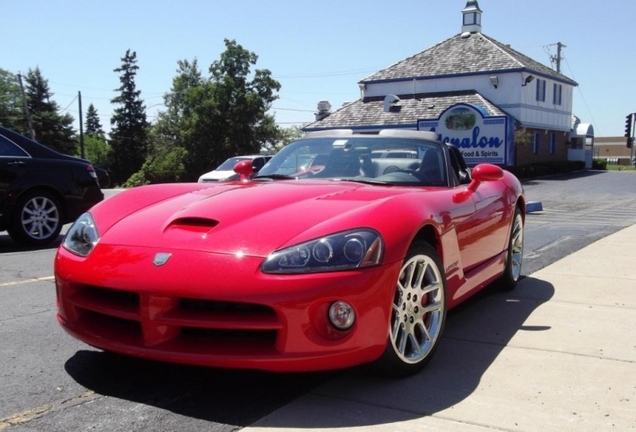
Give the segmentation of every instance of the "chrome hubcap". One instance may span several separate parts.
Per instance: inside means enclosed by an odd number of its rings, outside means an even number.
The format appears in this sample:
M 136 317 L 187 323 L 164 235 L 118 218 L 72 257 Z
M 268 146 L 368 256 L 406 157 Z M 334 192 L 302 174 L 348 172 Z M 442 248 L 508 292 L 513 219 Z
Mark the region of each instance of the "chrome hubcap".
M 45 197 L 35 197 L 27 202 L 23 209 L 21 216 L 21 223 L 26 233 L 31 237 L 35 239 L 44 239 L 51 236 L 57 228 L 60 222 L 59 210 L 51 200 Z
M 521 274 L 522 263 L 523 259 L 524 240 L 523 223 L 523 219 L 521 214 L 517 214 L 513 222 L 513 227 L 512 231 L 511 244 L 512 251 L 511 255 L 512 263 L 511 267 L 513 280 L 518 280 Z
M 402 267 L 392 308 L 390 335 L 392 345 L 399 358 L 406 363 L 412 364 L 420 362 L 429 354 L 441 332 L 441 327 L 444 311 L 444 292 L 441 273 L 434 261 L 426 255 L 416 255 L 407 261 Z

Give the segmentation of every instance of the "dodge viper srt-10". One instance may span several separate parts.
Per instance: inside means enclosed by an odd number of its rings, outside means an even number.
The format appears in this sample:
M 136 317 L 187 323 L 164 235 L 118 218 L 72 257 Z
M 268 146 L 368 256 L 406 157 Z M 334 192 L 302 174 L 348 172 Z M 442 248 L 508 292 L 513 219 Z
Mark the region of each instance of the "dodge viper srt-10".
M 340 130 L 310 133 L 280 150 L 255 176 L 250 161 L 239 162 L 234 168 L 241 179 L 229 182 L 152 185 L 128 189 L 94 206 L 71 226 L 55 257 L 58 321 L 69 334 L 98 349 L 154 360 L 215 367 L 259 369 L 282 372 L 335 369 L 370 363 L 387 373 L 400 376 L 417 372 L 430 360 L 440 342 L 447 312 L 492 282 L 510 290 L 521 277 L 525 200 L 519 179 L 496 165 L 480 164 L 469 170 L 458 148 L 436 140 L 436 133 L 386 130 L 372 135 Z

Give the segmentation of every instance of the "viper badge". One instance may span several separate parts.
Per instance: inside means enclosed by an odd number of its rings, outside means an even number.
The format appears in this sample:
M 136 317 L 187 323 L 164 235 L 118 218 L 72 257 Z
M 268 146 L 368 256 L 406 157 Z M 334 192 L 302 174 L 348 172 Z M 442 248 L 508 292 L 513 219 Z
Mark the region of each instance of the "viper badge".
M 168 253 L 157 253 L 154 258 L 152 263 L 156 266 L 160 266 L 164 265 L 168 261 L 172 254 Z

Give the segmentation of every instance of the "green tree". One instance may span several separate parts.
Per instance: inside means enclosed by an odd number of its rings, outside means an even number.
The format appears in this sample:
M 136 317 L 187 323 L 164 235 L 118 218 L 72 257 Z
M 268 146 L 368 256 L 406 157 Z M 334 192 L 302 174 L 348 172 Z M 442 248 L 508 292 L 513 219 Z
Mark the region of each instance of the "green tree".
M 290 127 L 280 129 L 280 140 L 272 147 L 271 152 L 277 152 L 281 150 L 285 146 L 290 143 L 299 139 L 303 136 L 303 132 L 301 127 L 295 125 Z
M 69 113 L 59 114 L 60 109 L 57 103 L 52 100 L 53 93 L 49 90 L 48 81 L 43 76 L 39 68 L 34 69 L 29 69 L 25 79 L 25 90 L 28 109 L 30 110 L 31 118 L 37 141 L 48 146 L 53 149 L 62 153 L 73 155 L 77 154 L 76 147 L 75 131 L 72 126 L 74 119 Z
M 6 127 L 17 131 L 23 133 L 27 132 L 22 100 L 17 76 L 6 70 L 0 68 L 0 124 Z
M 184 120 L 191 110 L 184 102 L 185 95 L 189 90 L 202 84 L 201 73 L 196 59 L 191 62 L 184 60 L 178 61 L 177 75 L 173 79 L 171 91 L 164 95 L 164 104 L 166 111 L 159 113 L 156 123 L 152 126 L 149 136 L 149 155 L 141 169 L 127 181 L 126 186 L 134 186 L 151 183 L 173 182 L 183 180 L 186 172 L 184 162 L 188 155 L 183 142 Z
M 131 187 L 147 184 L 163 183 L 180 181 L 185 173 L 184 159 L 187 153 L 183 147 L 158 146 L 156 151 L 151 152 L 139 171 L 132 175 L 127 181 L 124 186 Z
M 107 168 L 110 161 L 110 154 L 111 148 L 103 136 L 93 135 L 86 135 L 84 139 L 85 151 L 86 159 L 96 166 Z
M 111 173 L 111 179 L 114 184 L 122 184 L 134 173 L 138 171 L 145 161 L 147 150 L 147 139 L 149 123 L 147 121 L 144 104 L 140 97 L 141 91 L 136 89 L 135 79 L 138 68 L 136 52 L 128 50 L 122 59 L 122 65 L 113 71 L 120 73 L 120 80 L 121 86 L 115 90 L 121 93 L 110 102 L 119 106 L 114 111 L 111 121 L 110 143 L 111 149 L 109 166 Z
M 257 63 L 257 55 L 248 51 L 234 41 L 225 39 L 226 50 L 221 54 L 220 60 L 213 62 L 209 69 L 210 78 L 188 88 L 183 95 L 183 144 L 187 152 L 185 166 L 191 181 L 233 155 L 259 153 L 261 149 L 278 141 L 280 134 L 272 116 L 266 113 L 278 97 L 276 93 L 280 88 L 280 83 L 272 78 L 270 70 L 257 68 L 252 74 L 251 68 Z
M 516 128 L 514 134 L 514 144 L 517 146 L 526 146 L 531 144 L 532 140 L 532 135 L 527 129 L 523 128 Z
M 85 134 L 90 137 L 103 137 L 105 136 L 99 117 L 98 113 L 93 104 L 91 102 L 87 110 L 85 125 Z

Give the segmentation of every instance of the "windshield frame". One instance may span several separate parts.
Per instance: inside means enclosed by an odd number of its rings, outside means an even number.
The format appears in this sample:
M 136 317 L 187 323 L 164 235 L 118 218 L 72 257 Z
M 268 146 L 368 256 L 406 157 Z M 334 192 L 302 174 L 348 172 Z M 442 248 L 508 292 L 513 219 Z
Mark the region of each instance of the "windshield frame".
M 443 142 L 419 138 L 357 134 L 346 136 L 339 135 L 302 138 L 287 145 L 280 151 L 262 168 L 254 179 L 279 178 L 310 180 L 349 180 L 372 184 L 410 186 L 429 186 L 450 187 L 458 185 L 451 173 L 449 149 Z M 436 164 L 438 169 L 432 177 L 425 176 L 422 163 L 427 152 L 435 155 Z M 335 164 L 344 169 L 341 173 L 330 169 Z M 393 157 L 397 152 L 408 153 L 409 157 Z M 351 161 L 351 167 L 345 169 L 345 160 Z M 320 166 L 317 161 L 326 164 Z M 413 158 L 414 151 L 418 158 Z

